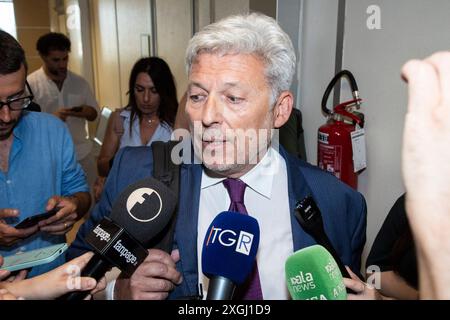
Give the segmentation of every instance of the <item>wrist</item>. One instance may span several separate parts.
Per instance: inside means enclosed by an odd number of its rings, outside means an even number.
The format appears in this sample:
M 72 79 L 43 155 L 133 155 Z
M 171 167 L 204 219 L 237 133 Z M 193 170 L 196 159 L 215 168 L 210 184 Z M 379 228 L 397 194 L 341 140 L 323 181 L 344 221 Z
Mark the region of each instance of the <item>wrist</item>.
M 83 215 L 82 213 L 81 215 L 79 208 L 80 210 L 80 199 L 75 195 L 68 195 L 70 196 L 65 196 L 64 198 L 72 203 L 74 207 L 73 212 L 75 212 L 77 215 L 77 220 L 81 219 Z
M 36 286 L 36 281 L 29 279 L 25 279 L 17 282 L 6 283 L 1 287 L 5 289 L 13 295 L 19 298 L 19 297 L 31 300 L 40 300 L 41 298 L 39 294 L 40 290 L 39 286 Z
M 396 300 L 393 298 L 389 297 L 382 294 L 378 291 L 378 294 L 379 296 L 377 300 Z
M 119 277 L 119 278 L 115 280 L 114 287 L 112 291 L 112 298 L 115 300 L 131 300 L 129 285 L 129 279 Z
M 450 254 L 437 249 L 429 250 L 423 248 L 420 244 L 417 248 L 417 255 L 419 275 L 420 299 L 443 299 L 447 300 L 450 299 L 450 295 L 448 291 L 448 284 L 450 280 L 450 276 L 448 272 L 448 262 L 450 262 Z

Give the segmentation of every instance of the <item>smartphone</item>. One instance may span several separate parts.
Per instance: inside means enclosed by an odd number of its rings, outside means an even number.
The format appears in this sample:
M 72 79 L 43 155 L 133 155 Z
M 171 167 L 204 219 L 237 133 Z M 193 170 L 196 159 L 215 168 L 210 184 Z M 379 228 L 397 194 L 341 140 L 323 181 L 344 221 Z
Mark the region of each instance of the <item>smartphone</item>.
M 83 109 L 84 108 L 80 106 L 78 107 L 73 107 L 69 109 L 70 111 L 77 112 L 81 112 Z
M 2 266 L 0 266 L 0 270 L 7 270 L 11 272 L 26 269 L 44 264 L 49 263 L 53 261 L 68 249 L 67 243 L 61 243 L 59 244 L 50 246 L 14 255 L 4 257 L 4 262 Z
M 17 229 L 24 229 L 32 227 L 38 224 L 40 221 L 45 220 L 56 214 L 61 208 L 62 207 L 55 207 L 55 208 L 47 212 L 46 212 L 28 217 L 27 218 L 23 220 L 14 227 Z

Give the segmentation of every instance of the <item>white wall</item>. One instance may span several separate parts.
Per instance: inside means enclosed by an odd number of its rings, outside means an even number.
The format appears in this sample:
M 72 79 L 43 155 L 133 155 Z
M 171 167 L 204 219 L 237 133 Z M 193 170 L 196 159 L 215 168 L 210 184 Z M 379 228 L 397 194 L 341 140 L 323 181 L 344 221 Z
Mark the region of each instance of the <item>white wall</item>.
M 122 102 L 121 77 L 119 66 L 119 57 L 117 29 L 116 23 L 117 21 L 115 0 L 95 0 L 90 3 L 91 9 L 90 13 L 92 30 L 91 32 L 93 41 L 92 40 L 94 55 L 94 67 L 96 96 L 100 106 L 107 106 L 112 109 L 120 108 L 124 105 L 125 101 Z
M 303 19 L 301 27 L 298 56 L 300 66 L 298 95 L 297 99 L 299 107 L 303 115 L 303 125 L 305 132 L 305 143 L 308 162 L 316 165 L 317 153 L 317 130 L 326 120 L 321 111 L 321 100 L 326 87 L 333 76 L 335 71 L 335 58 L 337 21 L 338 1 L 320 0 L 307 0 L 303 2 Z M 283 4 L 283 1 L 279 1 L 279 5 Z
M 213 18 L 215 22 L 230 15 L 234 14 L 245 13 L 249 13 L 249 0 L 225 0 L 227 1 L 219 0 L 212 0 L 213 12 Z
M 136 62 L 143 57 L 149 56 L 149 52 L 144 50 L 142 41 L 142 37 L 148 36 L 152 35 L 151 12 L 150 0 L 133 0 L 121 1 L 116 0 L 117 30 L 119 58 L 120 77 L 122 96 L 122 107 L 128 103 L 128 97 L 129 79 L 132 68 Z
M 359 176 L 359 191 L 365 196 L 368 207 L 368 217 L 366 255 L 389 210 L 395 201 L 404 191 L 402 182 L 400 161 L 403 124 L 407 101 L 406 85 L 400 80 L 400 71 L 403 64 L 411 58 L 423 58 L 438 50 L 448 50 L 450 46 L 450 20 L 447 16 L 450 12 L 450 1 L 446 0 L 346 0 L 343 66 L 353 72 L 357 80 L 364 103 L 362 109 L 366 116 L 368 169 Z M 303 22 L 301 34 L 302 39 L 300 49 L 302 53 L 299 92 L 301 109 L 303 113 L 307 154 L 310 162 L 316 165 L 317 129 L 326 121 L 320 111 L 320 102 L 326 86 L 334 74 L 334 61 L 336 44 L 337 6 L 338 1 L 319 0 L 303 0 Z M 370 15 L 365 12 L 370 5 L 379 5 L 381 16 L 381 30 L 368 30 L 366 22 Z M 343 101 L 351 96 L 345 82 L 341 96 Z
M 74 72 L 84 77 L 90 85 L 93 90 L 94 88 L 94 79 L 92 67 L 92 55 L 90 31 L 91 27 L 90 23 L 89 8 L 88 0 L 65 0 L 66 10 L 66 28 L 72 43 L 71 53 L 69 63 L 69 69 Z
M 448 50 L 450 46 L 450 1 L 446 0 L 427 1 L 423 0 L 347 0 L 343 66 L 353 71 L 360 87 L 361 94 L 365 102 L 363 109 L 367 119 L 368 170 L 359 177 L 360 191 L 365 195 L 368 205 L 368 238 L 367 245 L 371 245 L 387 213 L 395 201 L 404 191 L 401 174 L 401 152 L 402 134 L 407 104 L 407 96 L 406 85 L 400 80 L 400 69 L 407 60 L 414 58 L 423 58 L 438 50 Z M 366 11 L 370 5 L 376 5 L 380 7 L 381 30 L 369 30 L 366 23 L 369 16 Z
M 178 99 L 180 100 L 187 88 L 187 77 L 185 67 L 185 62 L 184 58 L 187 44 L 192 35 L 193 26 L 192 23 L 192 13 L 191 0 L 156 0 L 156 7 L 157 55 L 167 62 L 176 80 Z
M 302 2 L 295 0 L 284 0 L 282 1 L 277 1 L 276 10 L 276 19 L 283 30 L 288 34 L 291 39 L 294 49 L 297 49 L 296 54 L 298 63 L 296 73 L 292 82 L 291 87 L 294 97 L 294 107 L 301 109 L 300 105 L 298 102 L 300 97 L 299 84 L 301 72 L 301 67 L 302 47 L 301 43 L 302 39 L 300 31 L 303 18 L 302 6 Z

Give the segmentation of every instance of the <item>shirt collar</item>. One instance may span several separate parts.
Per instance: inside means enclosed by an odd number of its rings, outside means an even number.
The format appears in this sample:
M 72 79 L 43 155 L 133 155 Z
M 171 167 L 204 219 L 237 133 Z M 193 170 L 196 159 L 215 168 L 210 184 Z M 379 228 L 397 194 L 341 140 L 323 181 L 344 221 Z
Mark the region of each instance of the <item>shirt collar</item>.
M 28 111 L 23 110 L 21 114 L 17 124 L 13 130 L 14 139 L 15 138 L 17 138 L 19 140 L 23 140 L 24 136 L 26 132 L 26 128 L 25 120 L 24 118 L 28 115 Z
M 53 82 L 50 78 L 46 73 L 44 69 L 44 66 L 40 66 L 42 67 L 39 70 L 40 74 L 41 72 L 41 77 L 47 81 L 48 82 L 54 83 Z
M 56 84 L 47 74 L 44 69 L 44 66 L 41 66 L 40 71 L 47 82 L 54 84 L 56 87 Z M 70 70 L 67 70 L 67 74 L 65 79 L 63 83 L 63 88 L 65 84 L 65 83 L 70 82 L 71 78 L 72 78 L 72 74 L 71 74 Z
M 280 164 L 280 156 L 277 157 L 276 151 L 270 147 L 268 151 L 260 162 L 253 168 L 239 179 L 247 184 L 247 186 L 268 199 L 270 199 L 272 194 L 272 187 L 275 173 L 276 175 L 281 167 Z M 227 178 L 225 177 L 210 177 L 203 169 L 201 184 L 201 189 L 205 189 L 217 185 Z
M 125 118 L 130 118 L 131 116 L 131 111 L 129 109 L 125 108 L 120 112 L 120 116 L 121 116 Z

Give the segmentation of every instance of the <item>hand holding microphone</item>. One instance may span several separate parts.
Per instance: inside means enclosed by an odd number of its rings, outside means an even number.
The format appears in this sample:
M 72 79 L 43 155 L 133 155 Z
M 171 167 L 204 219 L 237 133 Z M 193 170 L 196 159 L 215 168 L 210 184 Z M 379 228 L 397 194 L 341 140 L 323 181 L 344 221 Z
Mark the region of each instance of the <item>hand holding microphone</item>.
M 348 300 L 387 300 L 390 299 L 380 294 L 378 290 L 374 287 L 360 280 L 357 275 L 352 272 L 350 268 L 346 267 L 348 272 L 352 279 L 346 278 L 343 279 L 345 286 L 353 291 L 355 293 L 348 294 Z
M 155 246 L 161 239 L 165 239 L 167 234 L 172 234 L 167 229 L 177 203 L 177 197 L 169 188 L 159 181 L 153 178 L 148 178 L 139 181 L 127 187 L 120 195 L 114 203 L 110 217 L 103 218 L 86 237 L 86 241 L 94 250 L 95 254 L 83 271 L 81 276 L 91 277 L 97 280 L 104 276 L 104 274 L 114 266 L 118 268 L 130 278 L 141 263 L 145 261 L 149 253 L 146 248 Z M 68 300 L 79 300 L 87 296 L 85 292 L 75 292 L 61 298 Z M 171 250 L 171 241 L 166 241 L 167 247 L 161 248 L 167 250 Z
M 182 280 L 181 273 L 176 270 L 176 264 L 180 258 L 178 250 L 172 251 L 171 255 L 161 250 L 155 249 L 148 250 L 148 255 L 144 262 L 140 265 L 129 279 L 125 279 L 121 278 L 117 279 L 115 287 L 115 298 L 119 300 L 162 300 L 166 299 L 175 286 L 181 284 Z

